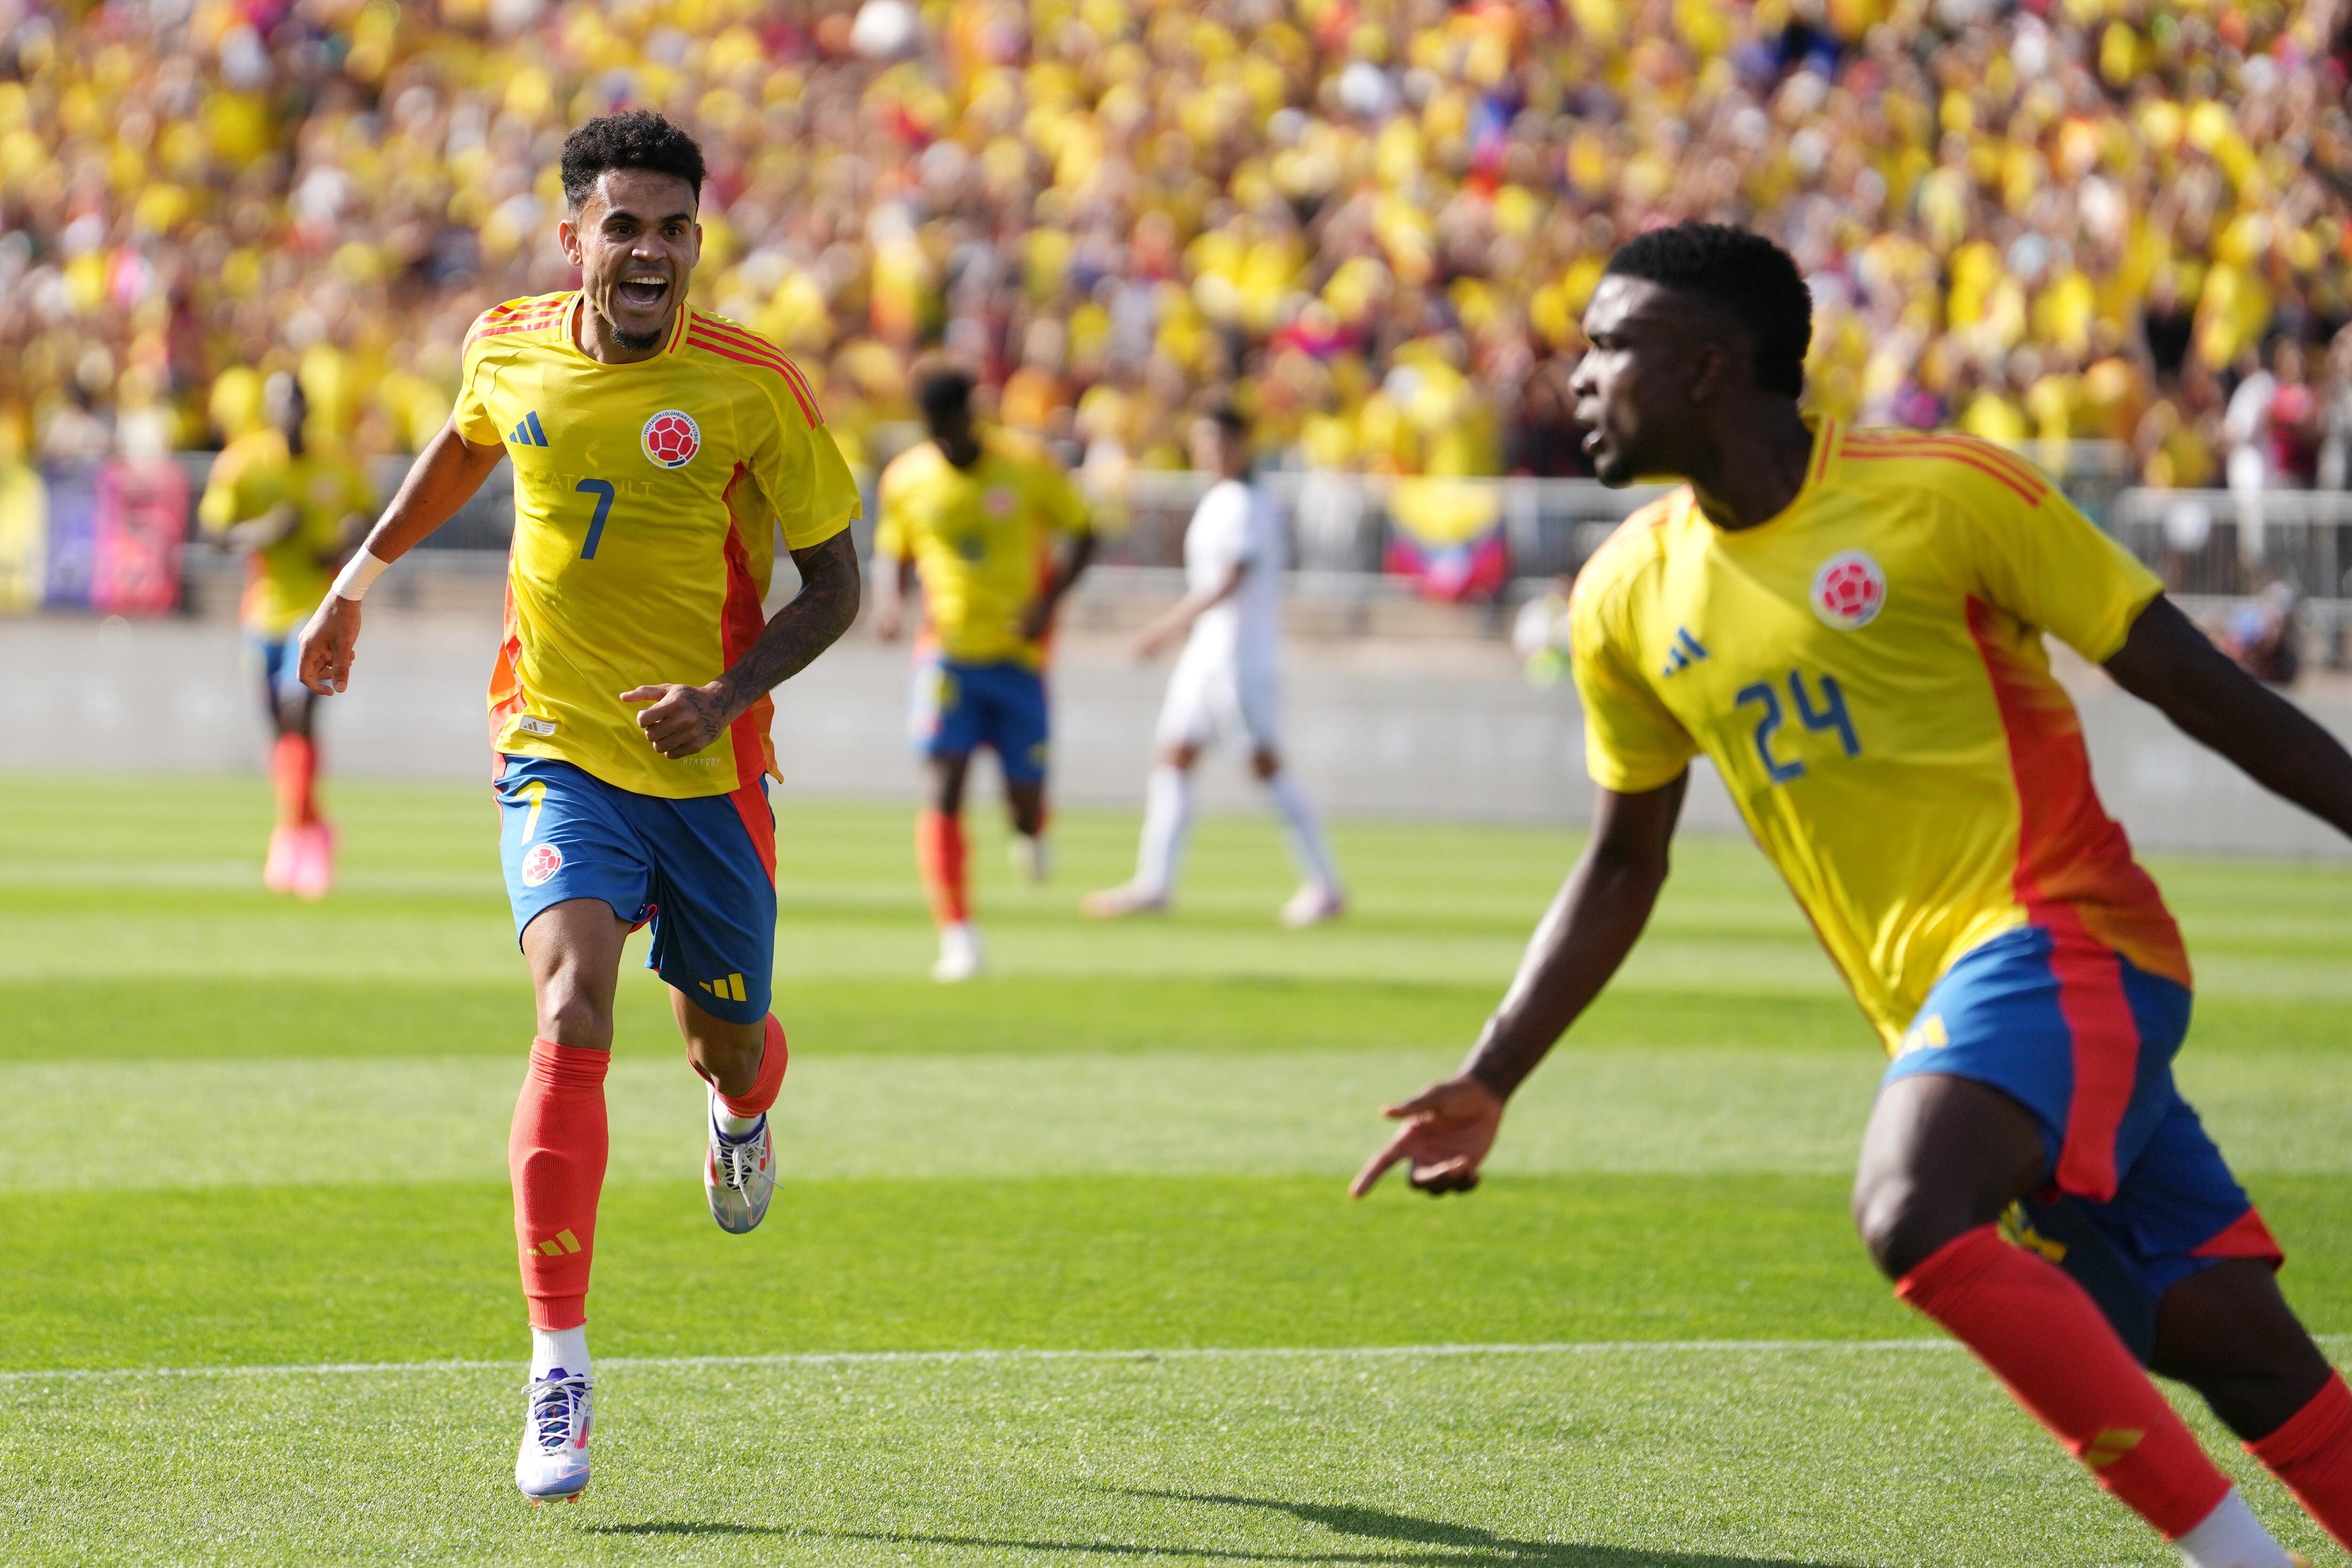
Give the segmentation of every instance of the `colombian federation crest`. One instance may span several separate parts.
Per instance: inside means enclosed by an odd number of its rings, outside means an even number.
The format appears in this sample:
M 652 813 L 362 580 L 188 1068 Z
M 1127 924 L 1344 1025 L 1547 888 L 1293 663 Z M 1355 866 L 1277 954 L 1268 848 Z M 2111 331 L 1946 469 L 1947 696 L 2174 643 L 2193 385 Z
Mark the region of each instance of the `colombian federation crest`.
M 520 868 L 520 879 L 526 887 L 535 888 L 543 884 L 560 869 L 563 862 L 561 851 L 551 844 L 542 842 L 532 847 L 524 856 Z
M 698 426 L 689 415 L 672 408 L 656 413 L 646 421 L 640 435 L 646 457 L 661 468 L 674 470 L 690 462 L 699 450 L 700 439 Z
M 1828 626 L 1853 631 L 1869 624 L 1885 605 L 1888 588 L 1883 569 L 1872 556 L 1857 549 L 1836 553 L 1823 563 L 1813 578 L 1810 597 L 1816 614 Z

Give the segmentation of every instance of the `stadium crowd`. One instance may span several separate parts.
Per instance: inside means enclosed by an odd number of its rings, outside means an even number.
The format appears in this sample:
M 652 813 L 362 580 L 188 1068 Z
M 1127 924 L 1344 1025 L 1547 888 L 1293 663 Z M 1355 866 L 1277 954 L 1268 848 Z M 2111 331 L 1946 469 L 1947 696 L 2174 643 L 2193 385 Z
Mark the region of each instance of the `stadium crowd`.
M 1213 385 L 1238 389 L 1279 463 L 1433 476 L 1581 471 L 1565 385 L 1581 307 L 1612 244 L 1656 221 L 1703 215 L 1754 223 L 1797 253 L 1820 300 L 1811 398 L 1833 413 L 2004 438 L 2116 442 L 2144 483 L 2345 485 L 2352 443 L 2352 5 L 1990 0 L 867 0 L 860 9 L 713 0 L 547 5 L 533 0 L 171 0 L 68 6 L 0 0 L 0 448 L 60 458 L 216 446 L 255 425 L 268 373 L 295 370 L 320 428 L 372 451 L 413 450 L 446 416 L 465 324 L 487 304 L 570 282 L 551 239 L 564 129 L 616 105 L 651 105 L 694 128 L 712 154 L 697 300 L 751 324 L 799 359 L 855 462 L 884 423 L 908 418 L 908 364 L 932 342 L 982 363 L 1003 420 L 1055 437 L 1101 485 L 1133 467 L 1181 467 L 1183 416 Z

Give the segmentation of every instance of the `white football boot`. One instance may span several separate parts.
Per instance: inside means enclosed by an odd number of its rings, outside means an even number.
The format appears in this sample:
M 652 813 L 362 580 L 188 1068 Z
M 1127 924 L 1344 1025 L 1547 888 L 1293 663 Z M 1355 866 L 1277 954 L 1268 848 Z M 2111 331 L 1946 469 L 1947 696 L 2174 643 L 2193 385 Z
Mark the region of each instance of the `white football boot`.
M 1282 907 L 1279 916 L 1282 924 L 1291 929 L 1304 929 L 1339 918 L 1345 910 L 1345 896 L 1336 888 L 1318 882 L 1311 881 L 1302 885 Z
M 303 828 L 280 825 L 273 828 L 269 840 L 263 875 L 264 887 L 274 893 L 292 893 L 295 889 L 295 867 L 300 853 Z
M 704 1183 L 710 1213 L 720 1228 L 732 1234 L 747 1234 L 761 1223 L 768 1210 L 775 1185 L 772 1122 L 764 1112 L 755 1131 L 740 1140 L 723 1133 L 718 1124 L 718 1090 L 709 1089 L 709 1110 L 707 1119 L 707 1146 Z
M 559 1367 L 527 1384 L 526 1423 L 515 1467 L 516 1485 L 533 1506 L 549 1501 L 574 1501 L 584 1491 L 590 1479 L 589 1447 L 593 1380 L 585 1375 L 572 1376 Z
M 1118 887 L 1087 893 L 1081 899 L 1081 913 L 1090 919 L 1101 921 L 1119 919 L 1139 914 L 1165 913 L 1170 909 L 1170 900 L 1164 889 L 1154 889 L 1131 880 Z
M 982 949 L 976 931 L 968 922 L 958 922 L 940 929 L 939 955 L 931 970 L 931 976 L 937 983 L 950 984 L 969 980 L 980 972 L 983 964 Z

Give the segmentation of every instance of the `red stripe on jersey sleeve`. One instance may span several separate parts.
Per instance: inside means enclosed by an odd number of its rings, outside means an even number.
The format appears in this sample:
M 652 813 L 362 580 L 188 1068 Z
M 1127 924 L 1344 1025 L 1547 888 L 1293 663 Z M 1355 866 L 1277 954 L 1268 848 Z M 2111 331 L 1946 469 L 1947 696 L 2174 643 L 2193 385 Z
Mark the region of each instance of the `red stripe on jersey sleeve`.
M 1847 449 L 1859 455 L 1890 455 L 1949 456 L 1991 465 L 2038 495 L 2048 490 L 2047 479 L 2026 460 L 1990 442 L 1953 435 L 1907 434 L 1875 431 L 1858 433 L 1850 437 Z
M 1870 431 L 1854 433 L 1849 439 L 1856 445 L 1873 447 L 1962 454 L 1993 464 L 2025 484 L 2046 488 L 2044 476 L 2025 458 L 1994 443 L 1958 434 L 1912 433 Z
M 561 320 L 565 309 L 559 305 L 538 314 L 510 317 L 491 323 L 486 316 L 468 332 L 461 347 L 461 352 L 482 339 L 520 331 L 542 329 Z
M 812 385 L 790 357 L 762 337 L 713 318 L 697 316 L 695 330 L 748 351 L 783 375 L 793 384 L 804 414 L 813 425 L 822 425 L 823 417 Z
M 2038 505 L 2047 493 L 2045 489 L 2021 481 L 2014 474 L 1983 460 L 1976 453 L 1965 451 L 1906 447 L 1875 450 L 1848 446 L 1843 454 L 1848 459 L 1930 459 L 1955 462 L 1967 466 L 1995 479 L 2030 505 Z
M 688 338 L 688 346 L 698 347 L 730 360 L 768 370 L 785 382 L 788 391 L 812 427 L 823 423 L 813 404 L 792 376 L 774 361 L 744 351 L 740 346 L 724 342 L 698 331 Z

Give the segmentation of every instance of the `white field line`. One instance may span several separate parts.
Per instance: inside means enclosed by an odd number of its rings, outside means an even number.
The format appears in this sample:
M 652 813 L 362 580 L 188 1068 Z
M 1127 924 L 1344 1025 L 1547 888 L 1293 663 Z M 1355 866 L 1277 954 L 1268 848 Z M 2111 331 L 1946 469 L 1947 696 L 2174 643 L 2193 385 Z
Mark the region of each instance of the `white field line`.
M 791 1352 L 775 1354 L 602 1358 L 594 1364 L 604 1370 L 643 1370 L 1102 1362 L 1296 1360 L 1402 1360 L 1482 1356 L 1517 1357 L 1613 1354 L 1767 1354 L 1950 1352 L 1963 1348 L 1954 1340 L 1924 1336 L 1895 1339 L 1843 1340 L 1790 1339 L 1555 1342 L 1526 1343 L 1445 1343 L 1391 1346 L 1290 1347 L 1199 1347 L 1118 1349 L 1022 1348 L 888 1352 Z M 67 1368 L 0 1371 L 0 1383 L 107 1381 L 119 1379 L 407 1375 L 483 1371 L 513 1373 L 521 1362 L 453 1359 L 408 1363 L 335 1363 L 148 1368 Z M 2313 1336 L 2325 1348 L 2352 1347 L 2352 1333 Z
M 1948 1351 L 1958 1342 L 1937 1337 L 1848 1341 L 1787 1339 L 1577 1342 L 1318 1347 L 1188 1347 L 1160 1349 L 996 1349 L 816 1352 L 707 1356 L 596 1358 L 595 1368 L 651 1370 L 1006 1363 L 1291 1360 L 1304 1359 L 1398 1360 L 1448 1357 L 1643 1353 L 1790 1353 L 1814 1352 Z M 513 1361 L 442 1360 L 409 1363 L 336 1363 L 150 1368 L 64 1368 L 0 1371 L 0 1383 L 130 1379 L 425 1374 L 479 1371 L 512 1372 L 524 1363 Z

